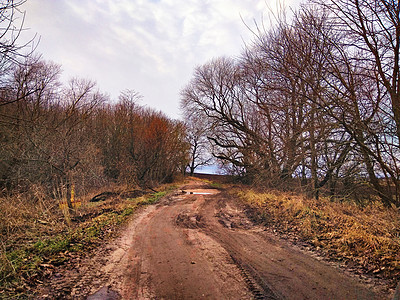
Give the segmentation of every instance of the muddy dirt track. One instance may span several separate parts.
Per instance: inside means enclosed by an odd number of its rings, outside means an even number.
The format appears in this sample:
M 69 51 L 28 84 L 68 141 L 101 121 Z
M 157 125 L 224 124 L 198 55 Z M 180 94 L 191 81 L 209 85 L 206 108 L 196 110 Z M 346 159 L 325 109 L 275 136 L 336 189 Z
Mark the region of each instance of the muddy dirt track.
M 166 198 L 155 206 L 149 207 L 134 220 L 120 239 L 119 246 L 114 249 L 102 268 L 102 274 L 109 274 L 107 286 L 88 298 L 90 299 L 240 299 L 383 299 L 353 278 L 343 274 L 341 271 L 298 250 L 285 241 L 252 224 L 237 203 L 218 190 L 208 189 L 198 180 L 183 188 L 188 193 L 177 193 Z
M 59 298 L 80 299 L 255 299 L 388 299 L 387 295 L 379 294 L 353 277 L 346 275 L 340 270 L 316 258 L 260 226 L 256 226 L 247 218 L 242 205 L 230 197 L 223 191 L 208 188 L 202 181 L 194 181 L 182 188 L 186 193 L 178 192 L 165 198 L 156 205 L 146 207 L 136 215 L 119 237 L 111 242 L 85 261 L 80 261 L 63 273 L 55 274 L 48 285 L 43 288 L 39 299 Z

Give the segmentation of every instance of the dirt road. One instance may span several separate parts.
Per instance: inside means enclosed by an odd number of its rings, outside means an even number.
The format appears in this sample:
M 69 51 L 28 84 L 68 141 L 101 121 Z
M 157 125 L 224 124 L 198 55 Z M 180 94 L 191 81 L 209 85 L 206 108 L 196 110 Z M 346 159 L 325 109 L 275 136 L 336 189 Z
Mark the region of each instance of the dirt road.
M 108 274 L 107 286 L 88 298 L 91 299 L 174 299 L 356 299 L 382 299 L 382 297 L 365 287 L 354 278 L 344 275 L 341 271 L 298 250 L 285 241 L 252 224 L 247 218 L 240 205 L 218 190 L 208 189 L 199 180 L 183 188 L 186 192 L 168 197 L 155 206 L 149 207 L 136 218 L 126 230 L 102 267 L 101 274 Z

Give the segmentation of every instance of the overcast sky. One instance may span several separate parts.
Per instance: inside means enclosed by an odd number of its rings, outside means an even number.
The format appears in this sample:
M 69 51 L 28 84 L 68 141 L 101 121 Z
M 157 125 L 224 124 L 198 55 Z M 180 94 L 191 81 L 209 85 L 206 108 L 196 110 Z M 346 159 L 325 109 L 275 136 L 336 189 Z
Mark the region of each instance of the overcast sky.
M 111 99 L 116 100 L 121 90 L 131 89 L 140 93 L 143 97 L 142 104 L 162 111 L 172 118 L 180 118 L 179 103 L 179 92 L 189 81 L 195 67 L 219 56 L 239 56 L 245 44 L 251 42 L 252 34 L 244 23 L 254 28 L 254 19 L 259 23 L 268 16 L 268 7 L 276 8 L 274 1 L 242 0 L 56 0 L 28 0 L 22 7 L 26 14 L 24 27 L 30 29 L 23 34 L 36 35 L 41 39 L 36 51 L 42 53 L 44 59 L 53 61 L 62 65 L 64 81 L 72 77 L 88 78 L 96 81 L 100 90 L 110 95 Z M 286 6 L 295 7 L 299 0 L 285 0 Z

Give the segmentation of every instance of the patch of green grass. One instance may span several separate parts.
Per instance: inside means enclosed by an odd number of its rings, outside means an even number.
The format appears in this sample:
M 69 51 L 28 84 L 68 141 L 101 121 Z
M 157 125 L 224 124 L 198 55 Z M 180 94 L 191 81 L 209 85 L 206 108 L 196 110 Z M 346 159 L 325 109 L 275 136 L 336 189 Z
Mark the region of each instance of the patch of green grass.
M 129 207 L 125 209 L 124 209 L 121 214 L 122 217 L 126 217 L 132 214 L 133 214 L 134 210 L 134 208 L 133 207 Z
M 160 191 L 162 192 L 158 192 L 151 195 L 145 202 L 148 204 L 152 204 L 156 203 L 163 197 L 167 194 L 167 191 Z
M 60 235 L 53 239 L 44 240 L 40 240 L 35 243 L 30 249 L 35 253 L 36 253 L 41 256 L 50 255 L 51 255 L 58 252 L 67 250 L 69 246 L 71 243 L 71 236 L 69 235 L 64 236 Z
M 221 189 L 223 187 L 221 183 L 215 182 L 211 182 L 210 185 L 210 187 L 217 189 Z
M 165 189 L 167 191 L 171 191 L 175 190 L 179 188 L 179 186 L 174 184 L 170 184 L 166 186 Z
M 210 188 L 220 189 L 224 187 L 223 186 L 222 184 L 218 182 L 214 182 L 210 180 L 206 179 L 202 179 L 201 181 L 202 181 L 207 184 L 208 184 Z

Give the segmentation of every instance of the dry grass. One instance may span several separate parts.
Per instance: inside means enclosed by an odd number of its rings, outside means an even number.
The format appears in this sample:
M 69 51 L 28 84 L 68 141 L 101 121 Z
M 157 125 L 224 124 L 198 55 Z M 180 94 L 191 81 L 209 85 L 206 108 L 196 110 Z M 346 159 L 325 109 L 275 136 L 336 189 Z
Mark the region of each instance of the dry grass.
M 394 283 L 400 280 L 400 214 L 398 209 L 383 207 L 379 202 L 371 203 L 364 207 L 348 202 L 333 202 L 326 198 L 318 200 L 308 199 L 303 196 L 287 194 L 275 191 L 265 192 L 256 192 L 252 190 L 245 190 L 241 189 L 234 192 L 256 213 L 257 217 L 268 226 L 272 226 L 283 232 L 295 233 L 303 240 L 313 245 L 316 249 L 321 250 L 331 258 L 335 259 L 355 262 L 367 272 L 390 280 Z
M 58 201 L 48 198 L 42 191 L 40 187 L 34 186 L 29 194 L 22 194 L 0 197 L 0 231 L 1 241 L 3 245 L 8 244 L 22 243 L 32 238 L 40 237 L 43 235 L 54 234 L 54 232 L 65 230 L 65 225 L 62 214 L 58 206 Z
M 25 282 L 26 278 L 31 276 L 40 263 L 37 259 L 27 260 L 24 249 L 30 245 L 32 245 L 39 240 L 44 240 L 66 231 L 68 227 L 64 221 L 63 215 L 58 206 L 58 202 L 46 196 L 39 186 L 32 186 L 29 193 L 14 195 L 0 197 L 0 290 L 17 286 L 21 289 L 24 285 L 21 279 Z M 0 299 L 4 295 L 0 291 Z
M 60 208 L 59 201 L 45 196 L 38 187 L 33 187 L 29 193 L 0 198 L 0 300 L 4 297 L 13 299 L 27 296 L 43 278 L 50 275 L 55 269 L 54 265 L 65 264 L 72 256 L 87 255 L 89 250 L 102 244 L 105 239 L 113 235 L 117 228 L 140 206 L 155 203 L 169 191 L 177 187 L 170 185 L 165 185 L 158 188 L 160 192 L 136 198 L 123 198 L 116 196 L 101 202 L 88 202 L 95 194 L 84 196 L 79 199 L 82 204 L 76 211 L 69 216 L 65 215 Z M 108 187 L 114 191 L 123 191 L 126 187 Z

